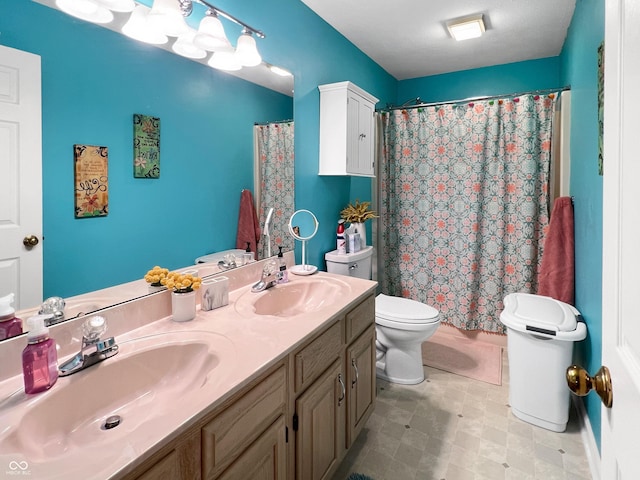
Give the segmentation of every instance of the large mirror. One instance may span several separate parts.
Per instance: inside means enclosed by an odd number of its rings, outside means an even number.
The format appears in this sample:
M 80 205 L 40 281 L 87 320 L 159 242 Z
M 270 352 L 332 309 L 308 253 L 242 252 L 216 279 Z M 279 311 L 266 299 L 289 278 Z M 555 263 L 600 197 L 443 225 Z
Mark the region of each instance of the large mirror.
M 162 49 L 137 42 L 113 31 L 78 20 L 43 4 L 53 1 L 41 0 L 0 6 L 1 45 L 39 55 L 42 67 L 42 162 L 43 224 L 42 237 L 44 298 L 55 296 L 73 299 L 88 292 L 97 292 L 89 298 L 80 296 L 67 317 L 86 313 L 151 293 L 143 275 L 156 264 L 173 270 L 190 266 L 202 255 L 234 248 L 241 190 L 253 187 L 253 124 L 293 118 L 292 88 L 279 81 L 265 89 L 264 66 L 232 76 Z M 109 212 L 102 218 L 74 218 L 74 148 L 77 144 L 109 147 Z M 135 178 L 132 145 L 134 113 L 160 118 L 160 174 L 158 178 Z M 20 305 L 17 312 L 33 312 L 35 305 Z

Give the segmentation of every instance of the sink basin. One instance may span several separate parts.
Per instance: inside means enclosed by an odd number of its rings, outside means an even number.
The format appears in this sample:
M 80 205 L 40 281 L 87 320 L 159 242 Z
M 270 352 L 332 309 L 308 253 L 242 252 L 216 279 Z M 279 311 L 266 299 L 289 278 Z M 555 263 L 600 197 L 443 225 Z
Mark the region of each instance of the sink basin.
M 208 332 L 174 332 L 147 336 L 120 343 L 118 355 L 69 377 L 60 378 L 50 391 L 32 397 L 18 391 L 0 407 L 0 416 L 10 413 L 12 407 L 28 402 L 21 417 L 10 422 L 12 426 L 0 432 L 0 452 L 20 451 L 31 462 L 47 461 L 94 445 L 107 451 L 112 442 L 121 443 L 126 442 L 127 435 L 147 424 L 161 424 L 169 417 L 173 418 L 193 402 L 207 395 L 204 389 L 223 380 L 232 367 L 236 356 L 232 342 L 223 336 Z M 120 416 L 120 424 L 112 429 L 104 429 L 105 419 L 114 415 Z
M 350 294 L 350 285 L 338 279 L 318 278 L 312 280 L 294 281 L 272 287 L 261 293 L 246 292 L 236 303 L 236 310 L 240 313 L 246 315 L 266 315 L 280 317 L 290 317 L 318 311 L 329 306 L 337 299 Z

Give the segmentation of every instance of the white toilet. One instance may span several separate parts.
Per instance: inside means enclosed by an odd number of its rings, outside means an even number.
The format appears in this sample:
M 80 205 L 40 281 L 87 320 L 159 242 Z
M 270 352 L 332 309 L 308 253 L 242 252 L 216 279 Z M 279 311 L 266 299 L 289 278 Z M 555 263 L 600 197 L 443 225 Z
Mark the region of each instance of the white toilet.
M 377 336 L 376 345 L 377 354 L 376 373 L 377 377 L 397 384 L 418 384 L 424 380 L 421 345 L 434 334 L 440 324 L 439 313 L 435 308 L 413 300 L 380 294 L 376 297 L 375 312 L 376 332 Z M 327 272 L 367 279 L 371 279 L 371 263 L 373 248 L 369 246 L 359 252 L 351 254 L 338 254 L 336 250 L 326 253 Z

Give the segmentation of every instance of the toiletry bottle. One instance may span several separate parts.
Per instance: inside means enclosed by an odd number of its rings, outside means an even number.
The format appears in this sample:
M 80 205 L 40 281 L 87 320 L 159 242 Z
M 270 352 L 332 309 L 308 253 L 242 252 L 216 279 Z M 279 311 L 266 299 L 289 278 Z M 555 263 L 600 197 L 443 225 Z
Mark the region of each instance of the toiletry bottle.
M 279 251 L 277 256 L 278 258 L 279 271 L 277 277 L 277 284 L 288 283 L 288 273 L 286 263 L 284 259 L 282 250 L 283 246 L 279 246 Z
M 58 377 L 57 354 L 55 341 L 49 337 L 49 330 L 45 325 L 45 320 L 51 315 L 35 315 L 27 320 L 28 331 L 27 336 L 28 344 L 23 351 L 22 356 L 23 371 L 25 391 L 28 394 L 38 393 L 46 390 L 52 387 L 56 382 Z
M 255 256 L 254 256 L 252 251 L 251 250 L 251 244 L 250 242 L 246 242 L 246 246 L 245 253 L 250 254 L 251 254 L 251 260 L 255 260 Z
M 347 245 L 345 236 L 344 219 L 340 219 L 338 222 L 337 233 L 337 254 L 347 254 Z
M 15 297 L 13 293 L 12 293 L 0 298 L 0 340 L 7 339 L 22 333 L 22 320 L 15 316 L 15 311 L 12 305 Z

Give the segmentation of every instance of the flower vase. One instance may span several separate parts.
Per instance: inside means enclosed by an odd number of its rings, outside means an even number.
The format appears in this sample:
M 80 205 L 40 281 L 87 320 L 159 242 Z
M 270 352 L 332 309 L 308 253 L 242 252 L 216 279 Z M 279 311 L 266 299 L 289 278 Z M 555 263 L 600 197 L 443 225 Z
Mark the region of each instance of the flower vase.
M 194 290 L 187 292 L 180 292 L 172 291 L 172 320 L 178 322 L 186 322 L 194 319 L 196 314 L 196 291 Z
M 354 227 L 360 235 L 360 244 L 361 248 L 365 248 L 367 246 L 366 237 L 366 230 L 365 223 L 363 222 L 352 222 L 349 227 Z

